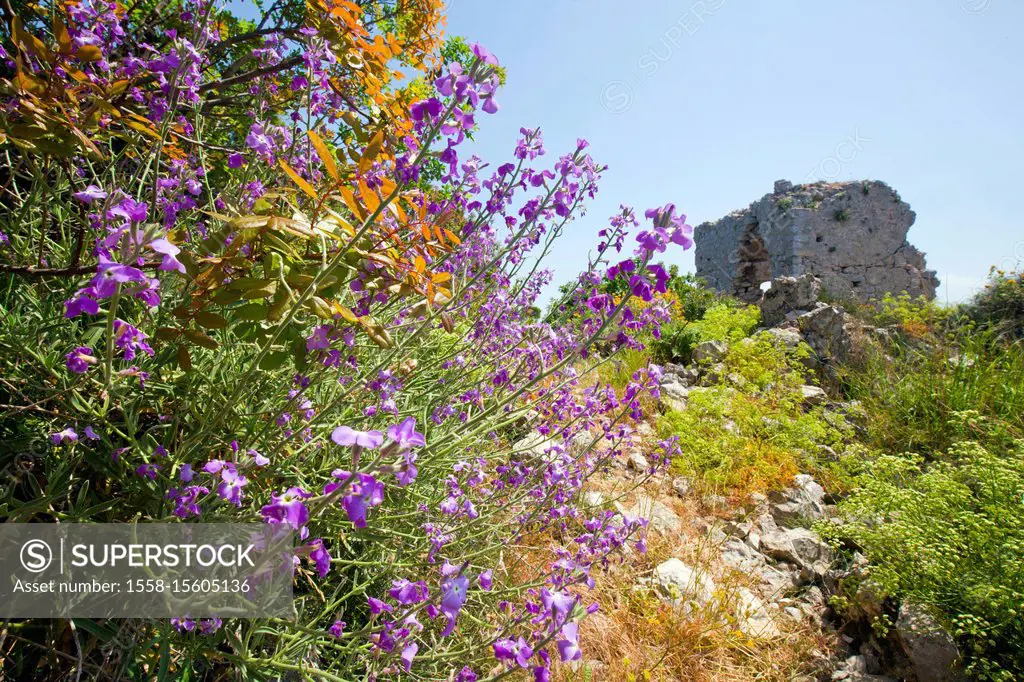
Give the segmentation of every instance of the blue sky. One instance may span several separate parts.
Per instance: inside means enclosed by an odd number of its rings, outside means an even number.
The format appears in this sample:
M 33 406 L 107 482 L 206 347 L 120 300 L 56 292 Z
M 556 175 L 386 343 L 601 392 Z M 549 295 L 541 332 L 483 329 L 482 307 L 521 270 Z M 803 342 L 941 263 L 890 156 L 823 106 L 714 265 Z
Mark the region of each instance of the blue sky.
M 570 279 L 584 264 L 596 233 L 621 202 L 642 209 L 674 201 L 694 225 L 743 207 L 770 191 L 776 178 L 794 181 L 880 179 L 892 185 L 918 214 L 908 240 L 923 250 L 942 281 L 939 300 L 960 301 L 981 285 L 990 265 L 1012 266 L 1024 259 L 1024 230 L 1019 219 L 1024 149 L 1024 43 L 1017 35 L 1024 23 L 1024 3 L 1019 0 L 702 0 L 646 0 L 630 3 L 607 0 L 449 0 L 449 32 L 488 46 L 509 70 L 499 113 L 482 119 L 474 151 L 496 165 L 510 158 L 520 126 L 541 126 L 551 157 L 571 149 L 580 135 L 591 141 L 594 159 L 611 166 L 587 215 L 571 227 L 549 262 L 558 282 Z M 669 260 L 692 272 L 693 253 L 678 251 Z

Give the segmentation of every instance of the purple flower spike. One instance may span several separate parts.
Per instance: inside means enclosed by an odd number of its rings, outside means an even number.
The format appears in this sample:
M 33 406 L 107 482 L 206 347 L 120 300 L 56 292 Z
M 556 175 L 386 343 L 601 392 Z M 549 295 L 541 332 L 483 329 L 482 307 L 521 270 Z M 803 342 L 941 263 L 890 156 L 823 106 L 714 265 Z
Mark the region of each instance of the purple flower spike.
M 98 314 L 99 308 L 97 301 L 93 298 L 84 294 L 86 293 L 80 292 L 74 297 L 65 302 L 65 318 L 70 319 L 84 313 L 88 315 L 94 315 Z
M 185 273 L 185 266 L 175 257 L 180 253 L 180 249 L 165 238 L 159 238 L 149 242 L 149 247 L 154 251 L 163 256 L 159 269 L 165 271 L 177 271 L 181 273 Z
M 329 571 L 331 558 L 323 543 L 322 539 L 315 539 L 308 545 L 312 548 L 309 554 L 309 558 L 315 563 L 319 577 L 324 578 Z
M 517 665 L 523 668 L 527 668 L 529 664 L 529 660 L 533 654 L 532 649 L 522 636 L 515 641 L 507 638 L 496 641 L 493 645 L 494 654 L 496 659 L 500 661 L 515 661 Z
M 347 493 L 342 499 L 342 504 L 350 521 L 358 528 L 366 528 L 366 515 L 369 508 L 379 505 L 383 500 L 384 486 L 373 475 L 360 473 L 356 475 L 356 480 L 347 489 Z M 341 469 L 331 472 L 333 476 L 341 482 L 327 484 L 324 488 L 324 495 L 330 495 L 353 475 L 349 472 Z
M 490 65 L 495 66 L 499 65 L 497 58 L 485 48 L 478 43 L 474 43 L 471 47 L 473 54 L 483 62 Z
M 450 634 L 454 630 L 457 616 L 466 600 L 469 583 L 469 579 L 464 575 L 460 573 L 442 583 L 442 597 L 439 610 L 446 616 L 448 623 L 441 636 L 444 637 Z
M 332 432 L 331 437 L 332 441 L 341 446 L 357 446 L 369 449 L 374 449 L 380 446 L 383 442 L 383 435 L 380 431 L 374 430 L 364 432 L 355 430 L 347 426 L 339 426 Z

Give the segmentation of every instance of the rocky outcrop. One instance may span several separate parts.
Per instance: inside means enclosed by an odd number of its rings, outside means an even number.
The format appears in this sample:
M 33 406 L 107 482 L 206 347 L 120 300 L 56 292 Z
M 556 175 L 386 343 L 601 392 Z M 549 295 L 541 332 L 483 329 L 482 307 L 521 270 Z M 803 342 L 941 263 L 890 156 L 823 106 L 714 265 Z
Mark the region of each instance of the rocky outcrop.
M 939 282 L 933 271 L 927 270 L 924 255 L 907 241 L 907 234 L 915 219 L 915 214 L 891 187 L 880 181 L 811 184 L 795 186 L 785 181 L 777 181 L 774 190 L 745 209 L 731 213 L 717 221 L 700 224 L 695 230 L 697 274 L 718 290 L 754 303 L 761 297 L 761 284 L 780 276 L 816 275 L 825 289 L 835 296 L 867 300 L 880 297 L 887 292 L 904 292 L 933 299 Z

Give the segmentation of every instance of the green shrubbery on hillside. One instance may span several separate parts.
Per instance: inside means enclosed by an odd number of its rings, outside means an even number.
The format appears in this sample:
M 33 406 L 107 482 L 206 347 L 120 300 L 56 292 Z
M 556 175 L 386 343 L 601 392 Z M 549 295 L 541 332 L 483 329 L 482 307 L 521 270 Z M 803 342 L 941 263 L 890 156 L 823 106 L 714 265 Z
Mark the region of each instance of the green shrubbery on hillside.
M 935 608 L 959 642 L 968 673 L 975 679 L 1014 680 L 1024 675 L 1024 391 L 1024 349 L 1019 342 L 1007 343 L 1001 319 L 989 318 L 985 329 L 971 321 L 992 310 L 984 297 L 972 305 L 934 315 L 935 307 L 892 298 L 882 309 L 907 331 L 907 337 L 870 351 L 863 366 L 846 372 L 848 392 L 862 404 L 867 416 L 865 438 L 875 456 L 846 462 L 857 467 L 849 482 L 853 493 L 838 505 L 843 525 L 822 528 L 838 542 L 863 551 L 870 561 L 870 576 L 890 594 Z
M 658 423 L 663 435 L 678 435 L 683 453 L 674 461 L 674 471 L 689 477 L 701 488 L 737 497 L 788 486 L 796 473 L 819 468 L 819 446 L 840 447 L 846 430 L 826 420 L 820 408 L 805 409 L 800 388 L 807 378 L 807 370 L 801 361 L 809 351 L 805 346 L 789 351 L 769 334 L 762 333 L 733 344 L 724 357 L 720 383 L 709 388 L 691 389 L 686 410 L 667 412 Z
M 654 343 L 652 348 L 655 359 L 661 361 L 689 362 L 694 346 L 706 341 L 723 341 L 734 342 L 749 336 L 757 327 L 760 320 L 760 310 L 755 306 L 740 306 L 728 300 L 711 305 L 706 309 L 702 318 L 694 321 L 687 319 L 674 321 L 662 329 L 661 338 Z

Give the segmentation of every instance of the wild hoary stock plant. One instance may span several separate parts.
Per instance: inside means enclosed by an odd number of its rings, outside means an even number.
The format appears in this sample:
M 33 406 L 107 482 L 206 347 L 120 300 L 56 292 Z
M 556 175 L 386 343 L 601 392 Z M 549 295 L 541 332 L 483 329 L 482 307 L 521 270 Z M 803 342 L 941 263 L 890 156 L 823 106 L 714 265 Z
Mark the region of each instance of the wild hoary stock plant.
M 633 309 L 629 301 L 664 292 L 667 274 L 649 260 L 672 242 L 689 249 L 691 229 L 671 206 L 646 212 L 653 226 L 636 234 L 636 252 L 617 257 L 637 221 L 627 207 L 610 222 L 586 272 L 566 295 L 587 311 L 565 327 L 535 319 L 533 303 L 549 277 L 532 253 L 545 253 L 596 190 L 601 170 L 585 151 L 586 141 L 547 167 L 540 131 L 524 129 L 511 161 L 494 169 L 459 152 L 480 113 L 495 113 L 498 60 L 477 45 L 459 62 L 438 63 L 440 11 L 436 2 L 360 6 L 347 1 L 278 4 L 254 24 L 204 1 L 187 0 L 170 11 L 143 2 L 130 9 L 102 1 L 23 9 L 5 43 L 0 141 L 5 164 L 0 241 L 3 445 L 6 469 L 0 515 L 9 522 L 264 522 L 290 525 L 301 539 L 294 571 L 297 618 L 254 621 L 75 621 L 73 645 L 65 621 L 8 624 L 17 644 L 6 660 L 22 673 L 48 666 L 97 678 L 278 677 L 290 674 L 319 679 L 377 679 L 406 672 L 428 679 L 490 680 L 522 668 L 545 680 L 552 661 L 580 659 L 577 623 L 588 611 L 584 589 L 627 543 L 642 549 L 646 521 L 584 512 L 577 503 L 583 481 L 629 445 L 644 393 L 657 395 L 659 369 L 641 368 L 621 393 L 594 380 L 592 348 L 634 347 L 666 317 L 655 304 Z M 555 539 L 543 566 L 517 564 L 516 546 L 536 537 Z M 553 438 L 544 456 L 508 445 L 529 428 Z M 630 292 L 616 301 L 598 290 L 604 278 L 622 278 Z M 400 89 L 395 82 L 411 69 L 433 74 Z M 668 439 L 653 460 L 663 467 L 677 447 Z M 54 641 L 72 653 L 51 659 Z

